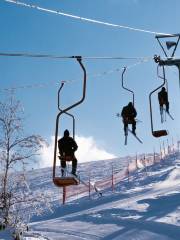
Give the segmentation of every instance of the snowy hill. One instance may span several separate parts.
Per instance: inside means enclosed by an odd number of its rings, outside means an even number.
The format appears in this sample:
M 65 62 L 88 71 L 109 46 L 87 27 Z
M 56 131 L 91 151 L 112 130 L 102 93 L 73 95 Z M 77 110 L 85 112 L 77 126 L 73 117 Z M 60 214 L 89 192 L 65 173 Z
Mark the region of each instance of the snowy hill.
M 125 240 L 180 240 L 180 155 L 176 153 L 167 157 L 151 166 L 140 169 L 130 173 L 129 178 L 126 177 L 119 182 L 117 177 L 116 179 L 113 193 L 110 185 L 102 190 L 104 196 L 100 197 L 93 191 L 89 199 L 88 194 L 82 195 L 80 194 L 68 199 L 66 206 L 61 204 L 60 190 L 52 185 L 51 180 L 51 173 L 50 169 L 42 169 L 30 172 L 28 174 L 31 189 L 37 190 L 48 191 L 52 196 L 53 212 L 47 212 L 42 216 L 34 216 L 29 225 L 29 231 L 25 233 L 23 240 L 61 240 L 77 240 L 85 239 L 88 240 Z M 114 168 L 123 174 L 128 162 L 127 160 L 122 160 L 116 159 L 114 160 L 100 161 L 81 165 L 79 169 L 85 181 L 87 177 L 83 171 L 91 170 L 91 178 L 95 181 L 106 180 L 111 172 L 112 163 L 117 166 Z M 0 232 L 0 239 L 8 239 L 6 232 Z

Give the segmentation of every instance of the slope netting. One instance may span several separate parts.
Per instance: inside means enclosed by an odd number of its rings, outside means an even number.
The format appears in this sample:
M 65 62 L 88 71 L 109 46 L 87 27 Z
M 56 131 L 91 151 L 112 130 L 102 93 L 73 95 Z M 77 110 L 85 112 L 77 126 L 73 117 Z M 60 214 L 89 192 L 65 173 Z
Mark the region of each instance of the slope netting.
M 143 169 L 146 173 L 149 167 L 159 163 L 163 164 L 163 161 L 170 157 L 175 156 L 179 153 L 179 141 L 176 148 L 174 144 L 172 146 L 164 147 L 160 148 L 160 153 L 146 154 L 137 155 L 134 157 L 125 157 L 122 165 L 122 159 L 116 159 L 115 161 L 109 162 L 109 165 L 107 164 L 109 160 L 104 161 L 107 166 L 103 165 L 105 169 L 100 168 L 100 169 L 94 168 L 93 164 L 85 170 L 80 172 L 80 185 L 74 186 L 66 187 L 66 200 L 70 201 L 71 200 L 86 196 L 93 197 L 100 193 L 104 194 L 103 191 L 108 189 L 113 192 L 117 187 L 121 185 L 122 181 L 126 181 L 129 182 L 132 174 L 139 170 Z M 97 174 L 99 170 L 99 175 Z

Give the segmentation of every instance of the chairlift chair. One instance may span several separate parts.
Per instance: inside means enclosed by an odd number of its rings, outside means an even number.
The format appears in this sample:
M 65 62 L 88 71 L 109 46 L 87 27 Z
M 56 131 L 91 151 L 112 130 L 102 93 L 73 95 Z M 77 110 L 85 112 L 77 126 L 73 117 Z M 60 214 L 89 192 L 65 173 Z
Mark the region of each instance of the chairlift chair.
M 57 178 L 57 176 L 55 180 L 55 185 L 58 185 L 58 187 L 64 187 L 72 185 L 76 185 L 78 184 L 78 180 L 75 178 L 71 176 L 64 176 L 66 177 L 61 177 Z M 63 111 L 60 106 L 60 94 L 63 87 L 64 87 L 65 81 L 63 81 L 62 80 L 61 85 L 58 91 L 58 108 L 60 112 Z M 73 139 L 75 139 L 75 119 L 74 115 L 71 114 L 67 112 L 64 112 L 65 115 L 66 113 L 66 115 L 71 117 L 73 121 Z M 72 159 L 71 158 L 67 159 L 66 157 L 66 162 L 72 161 Z
M 135 96 L 134 91 L 133 91 L 130 89 L 126 87 L 125 88 L 124 81 L 124 75 L 126 71 L 127 67 L 124 67 L 122 73 L 121 79 L 122 81 L 121 80 L 122 84 L 122 88 L 131 93 L 132 95 L 132 101 L 134 107 L 135 101 Z M 127 126 L 125 137 L 125 145 L 127 145 L 127 141 L 128 131 L 132 133 L 139 142 L 142 143 L 142 141 L 135 135 L 130 131 L 130 128 L 129 130 Z M 118 118 L 120 115 L 121 114 L 117 114 Z
M 71 185 L 77 185 L 79 184 L 79 180 L 75 177 L 59 177 L 57 173 L 56 172 L 56 168 L 57 150 L 57 144 L 59 128 L 59 123 L 60 117 L 64 114 L 71 116 L 73 119 L 73 137 L 75 134 L 75 120 L 73 115 L 68 113 L 69 110 L 76 107 L 76 106 L 80 104 L 84 101 L 86 94 L 86 70 L 84 66 L 81 61 L 81 57 L 80 56 L 76 56 L 71 58 L 75 58 L 78 62 L 83 71 L 84 76 L 83 79 L 83 93 L 81 99 L 78 101 L 62 110 L 60 107 L 59 101 L 60 99 L 60 92 L 64 84 L 61 85 L 58 91 L 58 107 L 59 111 L 56 118 L 55 137 L 54 148 L 54 152 L 53 171 L 53 180 L 54 184 L 58 187 L 65 187 Z
M 153 118 L 152 109 L 152 105 L 151 98 L 153 93 L 154 93 L 165 85 L 166 81 L 165 75 L 165 71 L 164 66 L 162 66 L 163 68 L 163 78 L 160 79 L 163 79 L 163 83 L 155 89 L 154 90 L 150 92 L 149 97 L 150 113 L 151 127 L 152 135 L 155 137 L 160 137 L 168 135 L 168 134 L 167 130 L 156 130 L 155 132 L 153 125 Z M 157 67 L 157 73 L 158 73 L 159 64 Z M 159 74 L 157 74 L 158 75 L 159 77 Z

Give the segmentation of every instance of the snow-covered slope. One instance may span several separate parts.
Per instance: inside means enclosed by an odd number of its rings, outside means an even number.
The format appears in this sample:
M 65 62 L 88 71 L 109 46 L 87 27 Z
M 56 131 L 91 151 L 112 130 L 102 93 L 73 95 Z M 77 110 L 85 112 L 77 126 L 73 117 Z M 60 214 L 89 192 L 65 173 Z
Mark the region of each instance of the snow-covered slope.
M 103 196 L 99 197 L 94 193 L 91 197 L 85 196 L 80 198 L 76 197 L 75 200 L 67 202 L 65 206 L 61 205 L 60 201 L 59 190 L 52 186 L 50 180 L 51 175 L 48 169 L 44 169 L 33 172 L 29 176 L 30 185 L 35 189 L 42 188 L 40 189 L 50 191 L 55 199 L 52 203 L 54 209 L 53 213 L 47 212 L 42 216 L 34 216 L 29 225 L 29 231 L 25 233 L 24 240 L 31 240 L 39 239 L 64 240 L 79 240 L 83 239 L 90 240 L 165 240 L 180 240 L 180 155 L 177 154 L 169 156 L 162 161 L 144 169 L 140 169 L 131 174 L 129 180 L 126 177 L 122 182 L 116 182 L 114 193 L 110 188 L 103 190 Z M 107 161 L 102 162 L 94 163 L 93 169 L 96 169 L 93 174 L 94 178 L 102 178 L 106 176 L 110 170 L 111 163 Z M 0 239 L 9 239 L 1 236 L 4 233 L 0 232 Z M 119 161 L 115 160 L 119 168 L 121 168 Z M 83 169 L 89 169 L 89 166 L 83 166 Z M 125 167 L 128 161 L 124 161 Z
M 131 156 L 124 158 L 117 158 L 108 160 L 94 161 L 86 163 L 82 163 L 78 164 L 78 173 L 83 181 L 85 181 L 88 185 L 89 177 L 90 176 L 92 182 L 102 181 L 103 179 L 107 179 L 111 177 L 112 167 L 113 165 L 114 170 L 119 171 L 117 172 L 123 173 L 126 168 L 128 164 L 128 161 L 133 161 L 135 157 Z M 39 169 L 28 172 L 27 173 L 27 180 L 30 187 L 33 191 L 37 191 L 41 190 L 41 191 L 45 192 L 51 196 L 53 201 L 55 205 L 59 205 L 62 197 L 62 189 L 55 186 L 54 185 L 52 181 L 52 168 L 42 168 L 44 169 Z M 79 192 L 83 192 L 84 196 L 88 194 L 88 188 L 83 185 L 78 185 L 80 186 L 75 186 L 68 188 L 68 194 L 67 192 L 68 200 L 69 200 L 70 195 L 80 198 Z M 60 169 L 57 167 L 56 171 L 57 175 L 60 174 Z M 69 169 L 67 170 L 71 171 L 71 167 L 70 163 L 68 167 Z

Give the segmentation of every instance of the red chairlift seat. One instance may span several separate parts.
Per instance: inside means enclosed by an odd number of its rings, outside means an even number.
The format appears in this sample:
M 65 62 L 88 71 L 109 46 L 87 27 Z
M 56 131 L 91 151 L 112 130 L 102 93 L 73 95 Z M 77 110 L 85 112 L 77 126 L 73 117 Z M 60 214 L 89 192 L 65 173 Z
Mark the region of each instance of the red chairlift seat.
M 168 134 L 169 133 L 165 130 L 156 130 L 158 131 L 153 131 L 152 134 L 154 137 L 158 137 L 167 136 Z
M 54 184 L 58 187 L 64 187 L 72 185 L 78 185 L 80 182 L 78 178 L 70 176 L 66 176 L 68 177 L 55 177 L 53 180 Z
M 54 177 L 53 180 L 54 184 L 59 187 L 64 187 L 72 185 L 78 185 L 79 183 L 79 179 L 77 177 L 73 176 L 65 176 L 61 177 Z M 74 156 L 59 156 L 59 159 L 65 161 L 70 162 L 68 161 L 73 161 Z
M 72 160 L 76 157 L 72 156 L 59 156 L 59 159 L 63 161 L 69 161 L 67 162 L 72 161 L 74 161 Z

